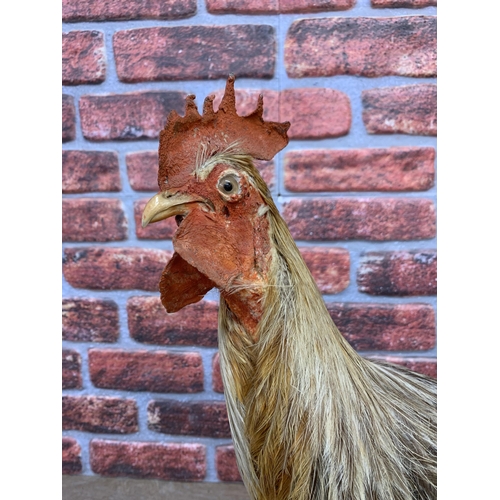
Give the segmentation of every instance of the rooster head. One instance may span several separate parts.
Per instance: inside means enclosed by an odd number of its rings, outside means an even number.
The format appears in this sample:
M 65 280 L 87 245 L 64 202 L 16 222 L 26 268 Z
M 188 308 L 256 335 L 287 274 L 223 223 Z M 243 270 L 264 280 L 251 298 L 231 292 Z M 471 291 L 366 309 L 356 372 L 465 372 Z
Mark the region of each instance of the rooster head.
M 161 275 L 160 289 L 162 303 L 168 312 L 174 312 L 189 304 L 199 301 L 214 286 L 227 295 L 258 280 L 269 261 L 269 227 L 266 215 L 272 200 L 267 187 L 253 164 L 253 159 L 268 160 L 287 145 L 289 123 L 264 122 L 263 117 L 263 99 L 261 94 L 255 111 L 246 117 L 238 116 L 235 105 L 234 75 L 227 79 L 225 92 L 217 113 L 213 108 L 213 95 L 205 99 L 202 116 L 198 111 L 192 94 L 187 97 L 185 116 L 181 117 L 174 110 L 169 114 L 165 129 L 160 133 L 158 182 L 160 191 L 145 206 L 142 221 L 143 226 L 175 215 L 178 228 L 173 238 L 174 254 Z

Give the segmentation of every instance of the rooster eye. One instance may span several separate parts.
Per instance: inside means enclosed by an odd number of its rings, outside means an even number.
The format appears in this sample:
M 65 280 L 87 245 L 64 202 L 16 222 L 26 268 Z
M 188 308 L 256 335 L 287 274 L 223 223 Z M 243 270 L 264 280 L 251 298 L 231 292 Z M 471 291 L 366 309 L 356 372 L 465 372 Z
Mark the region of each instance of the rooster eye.
M 227 195 L 237 194 L 239 192 L 240 188 L 238 180 L 236 176 L 232 174 L 223 176 L 218 183 L 218 189 L 222 194 Z

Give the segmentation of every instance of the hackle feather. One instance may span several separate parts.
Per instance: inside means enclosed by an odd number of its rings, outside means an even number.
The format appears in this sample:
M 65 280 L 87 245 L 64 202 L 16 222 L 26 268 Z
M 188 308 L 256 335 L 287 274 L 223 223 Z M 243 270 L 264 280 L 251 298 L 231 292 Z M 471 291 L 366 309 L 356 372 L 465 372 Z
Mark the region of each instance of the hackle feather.
M 258 326 L 257 343 L 232 313 L 221 296 L 219 316 L 219 339 L 221 370 L 237 461 L 245 485 L 253 500 L 430 500 L 436 498 L 436 385 L 434 380 L 400 367 L 368 360 L 357 354 L 340 333 L 331 319 L 321 295 L 285 223 L 281 217 L 265 184 L 249 156 L 237 155 L 237 165 L 257 188 L 269 209 L 261 212 L 269 220 L 271 245 L 270 265 L 263 301 L 263 316 Z

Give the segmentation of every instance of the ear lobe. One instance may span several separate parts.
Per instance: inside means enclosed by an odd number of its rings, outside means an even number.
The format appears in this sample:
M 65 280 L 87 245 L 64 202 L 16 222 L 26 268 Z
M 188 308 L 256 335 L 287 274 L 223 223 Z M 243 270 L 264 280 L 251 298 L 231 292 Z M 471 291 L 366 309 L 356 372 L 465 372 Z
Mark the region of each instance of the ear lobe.
M 194 267 L 184 260 L 179 254 L 175 252 L 162 274 L 159 286 L 161 297 L 161 301 L 167 312 L 172 313 L 177 311 L 190 304 L 200 301 L 208 291 L 212 289 L 215 285 L 212 281 Z

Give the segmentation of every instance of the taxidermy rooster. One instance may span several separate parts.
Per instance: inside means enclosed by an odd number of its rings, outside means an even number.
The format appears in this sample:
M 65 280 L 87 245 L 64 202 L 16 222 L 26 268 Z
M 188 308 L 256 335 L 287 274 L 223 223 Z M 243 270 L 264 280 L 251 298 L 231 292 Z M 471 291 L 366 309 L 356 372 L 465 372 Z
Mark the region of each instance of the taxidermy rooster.
M 288 123 L 264 122 L 262 95 L 254 112 L 245 118 L 238 115 L 235 107 L 234 76 L 229 77 L 219 110 L 214 113 L 212 96 L 206 98 L 201 116 L 191 95 L 187 97 L 184 118 L 172 111 L 160 136 L 158 177 L 160 192 L 149 201 L 143 212 L 143 226 L 175 215 L 178 227 L 172 243 L 175 251 L 160 280 L 161 301 L 169 313 L 200 300 L 214 286 L 220 291 L 219 344 L 223 382 L 237 461 L 245 486 L 253 500 L 418 500 L 436 498 L 436 387 L 435 380 L 399 367 L 363 359 L 344 339 L 330 317 L 320 293 L 292 237 L 254 163 L 254 159 L 269 160 L 288 143 Z

